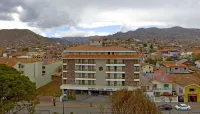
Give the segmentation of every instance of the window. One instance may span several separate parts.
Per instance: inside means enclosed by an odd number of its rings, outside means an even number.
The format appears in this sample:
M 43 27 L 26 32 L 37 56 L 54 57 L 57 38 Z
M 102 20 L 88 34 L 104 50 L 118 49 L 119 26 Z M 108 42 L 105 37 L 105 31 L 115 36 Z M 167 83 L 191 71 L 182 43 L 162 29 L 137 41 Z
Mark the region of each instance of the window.
M 169 84 L 164 84 L 164 88 L 168 88 L 169 86 Z
M 122 86 L 125 86 L 125 81 L 122 81 Z
M 189 91 L 190 92 L 194 92 L 197 91 L 193 88 L 190 88 Z
M 114 52 L 112 52 L 112 55 L 114 55 Z
M 45 66 L 42 66 L 42 69 L 45 69 Z
M 176 70 L 178 70 L 177 66 L 175 69 Z
M 161 96 L 160 95 L 160 92 L 154 92 L 154 96 L 157 97 Z
M 117 79 L 117 74 L 114 74 L 114 79 Z
M 42 71 L 42 73 L 45 73 L 45 71 Z
M 186 70 L 186 68 L 183 69 Z
M 108 81 L 108 86 L 110 86 L 110 81 Z
M 153 86 L 153 90 L 156 90 L 157 88 L 157 84 L 154 84 Z
M 100 41 L 99 42 L 100 44 Z
M 110 60 L 108 58 L 107 62 L 110 63 Z
M 117 86 L 117 81 L 114 81 L 114 86 Z
M 125 79 L 125 74 L 122 74 L 122 79 Z
M 117 66 L 114 66 L 115 72 L 117 70 Z
M 114 64 L 117 64 L 117 60 L 114 60 Z
M 92 84 L 90 79 L 89 81 L 88 79 L 88 85 L 91 85 Z
M 108 55 L 110 55 L 110 52 L 108 52 Z
M 85 85 L 85 80 L 82 80 L 82 85 Z

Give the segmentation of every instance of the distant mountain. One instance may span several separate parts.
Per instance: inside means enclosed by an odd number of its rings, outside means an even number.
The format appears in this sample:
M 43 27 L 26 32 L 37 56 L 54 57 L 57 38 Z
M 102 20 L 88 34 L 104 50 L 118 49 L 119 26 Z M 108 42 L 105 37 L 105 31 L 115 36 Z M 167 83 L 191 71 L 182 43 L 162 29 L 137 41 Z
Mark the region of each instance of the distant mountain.
M 50 38 L 48 39 L 56 43 L 65 44 L 73 44 L 67 40 L 68 39 L 62 38 Z
M 176 27 L 168 28 L 158 28 L 154 27 L 148 28 L 139 28 L 134 31 L 129 31 L 124 33 L 122 32 L 118 32 L 112 35 L 104 36 L 100 36 L 82 37 L 62 37 L 72 43 L 74 43 L 78 42 L 83 44 L 88 43 L 89 39 L 93 37 L 99 37 L 109 39 L 123 39 L 136 38 L 142 40 L 152 39 L 156 39 L 158 40 L 160 39 L 168 41 L 170 40 L 177 39 L 193 39 L 200 38 L 200 29 L 182 28 L 183 27 L 174 26 Z
M 25 29 L 12 29 L 6 30 L 8 29 L 3 29 L 1 30 L 0 31 L 0 42 L 1 40 L 0 46 L 13 46 L 11 45 L 17 46 L 34 45 L 38 45 L 42 44 L 41 45 L 49 43 L 55 43 L 53 42 L 47 38 L 39 35 L 29 30 Z
M 137 38 L 142 40 L 149 39 L 161 39 L 165 40 L 178 39 L 191 39 L 200 38 L 200 29 L 196 29 L 184 28 L 176 26 L 177 27 L 167 28 L 158 28 L 154 27 L 150 28 L 140 28 L 134 31 L 129 31 L 125 33 L 119 32 L 115 34 L 102 37 L 102 38 L 113 39 L 120 39 Z
M 77 43 L 77 42 L 81 44 L 85 44 L 88 43 L 89 39 L 93 37 L 97 37 L 96 36 L 92 36 L 90 37 L 63 37 L 63 39 L 65 39 L 70 42 L 73 43 Z M 61 39 L 62 39 L 62 38 L 61 37 Z
M 61 44 L 72 44 L 77 42 L 83 44 L 84 44 L 88 43 L 89 39 L 93 37 L 99 37 L 101 36 L 82 37 L 72 37 L 54 38 L 50 38 L 41 36 L 29 30 L 25 29 L 13 29 L 5 30 L 7 29 L 3 29 L 1 30 L 0 31 L 0 42 L 1 40 L 0 46 L 9 46 L 16 45 L 14 46 L 33 45 L 41 45 L 51 43 L 57 43 L 59 42 Z M 129 31 L 124 33 L 120 32 L 119 32 L 115 34 L 101 37 L 101 38 L 112 39 L 125 39 L 134 38 L 142 40 L 153 39 L 161 40 L 159 39 L 170 41 L 168 40 L 177 39 L 193 39 L 200 38 L 200 29 L 195 29 L 178 27 L 166 28 L 159 28 L 154 27 L 150 28 L 140 28 L 134 31 Z

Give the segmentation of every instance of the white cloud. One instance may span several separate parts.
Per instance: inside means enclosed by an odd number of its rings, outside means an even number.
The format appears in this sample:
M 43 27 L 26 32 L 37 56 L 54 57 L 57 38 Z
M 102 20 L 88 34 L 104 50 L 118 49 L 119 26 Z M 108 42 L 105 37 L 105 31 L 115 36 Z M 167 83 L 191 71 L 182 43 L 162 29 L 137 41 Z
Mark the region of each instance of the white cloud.
M 48 36 L 44 33 L 40 33 L 41 36 L 45 37 Z
M 92 36 L 96 36 L 94 35 L 103 36 L 107 35 L 110 33 L 102 32 L 96 33 L 93 31 L 85 31 L 77 30 L 76 28 L 72 27 L 70 27 L 70 30 L 66 31 L 59 32 L 55 33 L 52 37 L 59 37 L 57 38 L 64 37 L 70 37 L 70 36 L 74 37 L 78 37 L 85 36 L 83 37 Z
M 120 25 L 119 31 L 123 31 L 134 30 L 140 27 L 147 26 L 166 26 L 164 27 L 176 26 L 189 27 L 200 28 L 200 10 L 199 12 L 200 2 L 197 0 L 190 1 L 188 0 L 152 0 L 148 1 L 144 0 L 100 0 L 102 1 L 94 0 L 89 1 L 87 0 L 58 0 L 54 1 L 46 0 L 3 0 L 0 4 L 0 29 L 10 29 L 15 28 L 24 29 L 28 29 L 32 30 L 37 33 L 45 33 L 53 28 L 58 28 L 62 26 L 76 26 L 84 28 L 94 28 L 108 26 L 116 25 Z M 81 31 L 71 27 L 70 31 L 63 32 L 61 31 L 56 33 L 54 36 L 84 36 L 101 35 L 112 34 L 110 33 L 97 33 L 91 30 L 89 31 Z M 10 21 L 13 17 L 14 21 Z M 11 14 L 12 18 L 9 18 Z M 7 19 L 8 21 L 3 21 Z

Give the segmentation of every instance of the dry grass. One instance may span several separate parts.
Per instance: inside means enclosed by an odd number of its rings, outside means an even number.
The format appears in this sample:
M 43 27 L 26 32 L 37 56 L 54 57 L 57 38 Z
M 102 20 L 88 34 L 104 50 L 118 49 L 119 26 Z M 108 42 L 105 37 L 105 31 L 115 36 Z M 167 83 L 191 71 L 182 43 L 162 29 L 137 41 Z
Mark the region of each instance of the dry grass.
M 51 82 L 37 89 L 37 92 L 39 96 L 53 96 L 60 97 L 62 93 L 61 89 L 60 88 L 60 87 L 62 83 L 60 79 L 60 81 L 56 80 L 52 80 Z

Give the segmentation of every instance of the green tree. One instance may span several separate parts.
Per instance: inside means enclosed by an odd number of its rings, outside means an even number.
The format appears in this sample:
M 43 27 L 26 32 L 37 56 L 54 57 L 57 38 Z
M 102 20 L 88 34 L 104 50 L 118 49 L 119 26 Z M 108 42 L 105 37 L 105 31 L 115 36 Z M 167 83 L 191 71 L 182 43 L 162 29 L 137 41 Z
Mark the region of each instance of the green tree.
M 173 58 L 169 57 L 165 60 L 168 61 L 172 61 L 172 59 Z
M 145 47 L 147 47 L 147 44 L 145 43 L 142 45 Z
M 151 51 L 153 49 L 153 45 L 151 43 L 150 47 Z
M 2 64 L 0 64 L 0 114 L 6 113 L 8 112 L 12 112 L 13 114 L 25 109 L 26 109 L 30 112 L 28 113 L 30 114 L 34 113 L 34 109 L 36 102 L 36 101 L 32 99 L 35 99 L 36 94 L 36 88 L 35 83 L 31 82 L 28 77 L 25 76 L 21 74 L 15 69 L 6 65 Z
M 26 52 L 29 51 L 29 48 L 22 48 L 22 52 Z
M 200 60 L 200 54 L 196 56 L 194 56 L 193 61 L 195 61 Z

